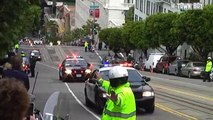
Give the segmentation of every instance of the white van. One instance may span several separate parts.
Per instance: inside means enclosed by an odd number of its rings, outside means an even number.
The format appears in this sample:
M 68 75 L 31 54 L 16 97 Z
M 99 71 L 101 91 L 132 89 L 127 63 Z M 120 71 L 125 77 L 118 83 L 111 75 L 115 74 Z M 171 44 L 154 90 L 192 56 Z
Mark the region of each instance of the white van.
M 150 70 L 150 68 L 155 69 L 156 67 L 156 63 L 157 65 L 158 60 L 160 60 L 160 58 L 164 55 L 166 54 L 164 53 L 151 53 L 149 56 L 148 60 L 145 62 L 144 67 L 145 70 Z

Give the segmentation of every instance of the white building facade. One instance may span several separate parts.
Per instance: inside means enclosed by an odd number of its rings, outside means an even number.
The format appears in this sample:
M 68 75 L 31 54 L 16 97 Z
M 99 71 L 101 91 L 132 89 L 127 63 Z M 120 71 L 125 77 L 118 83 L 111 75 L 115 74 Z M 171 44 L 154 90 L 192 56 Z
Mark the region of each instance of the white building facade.
M 86 24 L 87 20 L 93 20 L 93 16 L 92 18 L 89 13 L 90 7 L 91 6 L 96 5 L 94 6 L 99 6 L 100 14 L 99 18 L 96 18 L 97 22 L 100 26 L 102 28 L 118 27 L 123 25 L 124 22 L 125 24 L 125 13 L 129 8 L 129 7 L 133 5 L 134 1 L 135 0 L 76 0 L 76 4 L 75 23 L 75 27 L 80 28 L 84 25 Z

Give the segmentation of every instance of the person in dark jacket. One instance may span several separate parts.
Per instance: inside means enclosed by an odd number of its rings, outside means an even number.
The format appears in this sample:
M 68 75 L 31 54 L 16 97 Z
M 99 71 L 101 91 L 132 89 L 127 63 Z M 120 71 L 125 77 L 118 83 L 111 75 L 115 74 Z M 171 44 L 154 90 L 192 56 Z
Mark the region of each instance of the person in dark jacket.
M 16 55 L 17 56 L 11 57 L 11 60 L 10 58 L 9 63 L 12 65 L 12 69 L 7 69 L 3 71 L 3 79 L 4 77 L 9 78 L 14 78 L 22 82 L 23 82 L 24 85 L 27 90 L 29 90 L 30 87 L 29 82 L 29 78 L 27 74 L 21 70 L 22 62 L 22 61 L 21 57 Z
M 35 77 L 35 68 L 37 60 L 36 56 L 35 58 L 35 53 L 31 53 L 30 62 L 30 68 L 31 76 L 29 77 Z

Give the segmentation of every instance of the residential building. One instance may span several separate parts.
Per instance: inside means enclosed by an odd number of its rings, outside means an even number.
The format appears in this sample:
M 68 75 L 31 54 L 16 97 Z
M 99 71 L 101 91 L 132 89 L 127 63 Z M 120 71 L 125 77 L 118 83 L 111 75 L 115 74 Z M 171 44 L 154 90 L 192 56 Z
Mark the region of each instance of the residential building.
M 136 21 L 144 20 L 149 16 L 158 13 L 162 13 L 177 12 L 177 13 L 181 12 L 181 10 L 193 9 L 194 8 L 198 9 L 202 9 L 202 7 L 209 4 L 213 4 L 213 0 L 135 0 L 134 19 Z M 187 45 L 185 42 L 183 45 L 178 47 L 175 53 L 177 55 L 182 57 L 183 58 L 188 58 L 190 53 L 193 51 L 190 45 Z M 148 52 L 148 54 L 154 52 L 163 52 L 159 50 L 161 49 L 149 49 Z M 135 51 L 135 56 L 141 55 L 140 51 Z M 188 3 L 190 4 L 185 4 Z
M 118 27 L 123 25 L 124 22 L 125 24 L 125 13 L 129 8 L 129 7 L 133 5 L 134 1 L 135 0 L 76 0 L 76 6 L 75 21 L 75 25 L 77 28 L 81 28 L 82 26 L 86 24 L 87 20 L 94 20 L 92 15 L 91 17 L 89 12 L 92 5 L 93 6 L 98 6 L 100 15 L 99 18 L 96 18 L 97 22 L 100 26 L 101 28 Z

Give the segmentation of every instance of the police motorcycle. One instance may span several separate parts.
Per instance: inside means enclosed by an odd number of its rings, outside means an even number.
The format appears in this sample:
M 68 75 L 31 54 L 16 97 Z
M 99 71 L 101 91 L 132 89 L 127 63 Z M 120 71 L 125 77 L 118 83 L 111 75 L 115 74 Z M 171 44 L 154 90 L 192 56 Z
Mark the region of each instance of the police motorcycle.
M 38 73 L 37 71 L 35 78 L 35 80 L 32 91 L 33 92 L 29 93 L 30 101 L 30 105 L 27 112 L 26 116 L 27 120 L 30 120 L 30 116 L 35 115 L 36 120 L 71 120 L 71 118 L 69 114 L 66 114 L 66 116 L 62 117 L 63 116 L 58 113 L 57 112 L 58 109 L 61 101 L 60 102 L 61 95 L 62 94 L 58 91 L 55 92 L 50 95 L 45 104 L 43 111 L 43 114 L 40 110 L 36 109 L 35 102 L 36 97 L 33 94 L 33 93 L 35 86 L 38 74 Z

